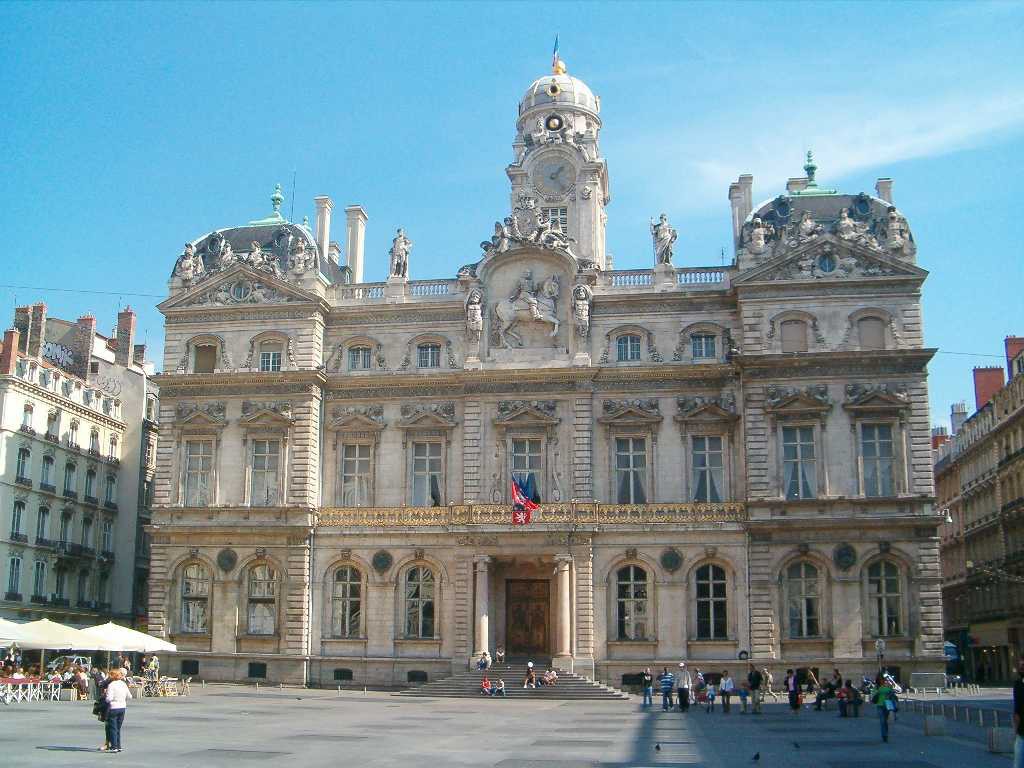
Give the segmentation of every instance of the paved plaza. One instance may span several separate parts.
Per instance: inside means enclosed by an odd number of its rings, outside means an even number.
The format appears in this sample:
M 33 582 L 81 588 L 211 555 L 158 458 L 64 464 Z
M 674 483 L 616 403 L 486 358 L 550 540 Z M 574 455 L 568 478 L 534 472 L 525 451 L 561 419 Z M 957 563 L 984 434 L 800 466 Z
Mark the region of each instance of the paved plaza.
M 305 768 L 317 766 L 485 766 L 499 768 L 588 768 L 592 766 L 703 766 L 707 768 L 753 765 L 753 754 L 760 752 L 759 767 L 776 768 L 804 763 L 819 768 L 937 768 L 942 766 L 1009 767 L 1009 757 L 988 754 L 980 742 L 970 739 L 922 736 L 919 718 L 901 713 L 888 746 L 880 743 L 876 718 L 839 719 L 834 712 L 804 711 L 794 717 L 780 704 L 767 704 L 764 716 L 669 712 L 641 710 L 637 700 L 607 703 L 397 698 L 391 694 L 268 689 L 212 685 L 188 698 L 131 701 L 123 735 L 126 751 L 118 755 L 100 754 L 101 731 L 88 703 L 38 703 L 13 705 L 0 710 L 0 748 L 4 765 L 67 768 L 116 763 L 126 766 L 209 768 L 291 764 Z

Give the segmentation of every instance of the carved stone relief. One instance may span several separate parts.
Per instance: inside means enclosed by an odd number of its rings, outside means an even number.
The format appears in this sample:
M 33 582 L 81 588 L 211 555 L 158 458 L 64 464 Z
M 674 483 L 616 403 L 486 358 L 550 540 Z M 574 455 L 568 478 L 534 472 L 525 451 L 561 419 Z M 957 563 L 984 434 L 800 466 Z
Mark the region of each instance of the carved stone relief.
M 205 415 L 214 421 L 223 422 L 226 417 L 226 404 L 223 402 L 209 402 L 205 403 L 181 402 L 176 405 L 176 419 L 180 422 L 195 414 L 200 413 Z
M 557 409 L 557 400 L 503 400 L 498 403 L 497 409 L 499 419 L 507 419 L 519 411 L 525 409 L 532 409 L 541 413 L 551 418 L 555 417 Z

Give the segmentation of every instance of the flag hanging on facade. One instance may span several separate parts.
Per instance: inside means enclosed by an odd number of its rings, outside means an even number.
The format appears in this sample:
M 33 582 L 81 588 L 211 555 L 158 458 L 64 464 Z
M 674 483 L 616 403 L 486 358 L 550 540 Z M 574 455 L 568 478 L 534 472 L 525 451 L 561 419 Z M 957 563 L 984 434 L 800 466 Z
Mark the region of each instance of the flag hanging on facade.
M 539 505 L 535 503 L 523 493 L 522 489 L 513 477 L 511 481 L 512 517 L 512 525 L 525 525 L 531 522 L 533 511 L 539 509 Z

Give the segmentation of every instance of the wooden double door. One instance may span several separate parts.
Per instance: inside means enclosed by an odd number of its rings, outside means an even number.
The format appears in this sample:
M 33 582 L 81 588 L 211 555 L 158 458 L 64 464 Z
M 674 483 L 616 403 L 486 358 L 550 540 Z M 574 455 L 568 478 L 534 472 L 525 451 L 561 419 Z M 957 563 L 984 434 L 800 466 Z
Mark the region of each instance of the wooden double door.
M 522 655 L 545 655 L 549 654 L 550 620 L 550 580 L 506 580 L 506 652 L 509 656 Z

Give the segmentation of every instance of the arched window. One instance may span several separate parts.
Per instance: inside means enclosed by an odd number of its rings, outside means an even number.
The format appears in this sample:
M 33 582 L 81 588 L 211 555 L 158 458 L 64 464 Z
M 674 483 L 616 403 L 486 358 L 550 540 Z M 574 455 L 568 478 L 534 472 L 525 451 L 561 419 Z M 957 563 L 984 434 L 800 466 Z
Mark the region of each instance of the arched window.
M 31 454 L 30 450 L 26 448 L 20 448 L 17 455 L 16 478 L 19 482 L 29 481 L 30 464 Z
M 433 572 L 428 567 L 419 566 L 408 569 L 405 580 L 405 635 L 409 638 L 433 639 L 435 630 L 435 580 Z
M 617 640 L 648 640 L 649 616 L 647 573 L 641 566 L 629 565 L 619 569 L 616 576 L 617 588 Z
M 205 633 L 209 631 L 208 618 L 210 582 L 208 570 L 201 563 L 190 563 L 184 567 L 182 582 L 182 607 L 181 630 L 185 633 Z
M 727 586 L 725 569 L 717 565 L 707 564 L 698 568 L 696 572 L 697 626 L 697 639 L 702 640 L 723 639 L 727 638 Z
M 881 637 L 903 635 L 901 579 L 900 570 L 896 564 L 888 560 L 881 560 L 870 565 L 868 569 L 868 589 L 871 630 L 874 635 Z
M 820 595 L 818 570 L 811 562 L 801 561 L 789 565 L 786 574 L 786 583 L 789 623 L 789 637 L 794 639 L 816 637 L 820 635 Z
M 53 491 L 53 477 L 54 459 L 50 456 L 44 456 L 42 461 L 41 478 L 41 485 L 45 486 L 49 486 L 49 490 Z
M 882 319 L 877 317 L 862 317 L 857 322 L 857 326 L 859 341 L 861 351 L 878 350 L 883 350 L 886 348 L 885 339 L 885 326 Z
M 639 361 L 641 358 L 641 339 L 639 335 L 633 334 L 626 334 L 619 336 L 616 340 L 616 361 L 623 362 Z
M 92 469 L 88 469 L 86 474 L 84 495 L 88 499 L 96 499 L 96 490 L 95 486 L 97 473 Z
M 339 638 L 352 638 L 359 637 L 361 632 L 362 580 L 360 571 L 352 566 L 342 566 L 335 571 L 332 594 L 332 636 Z
M 781 323 L 780 334 L 781 332 L 781 348 L 782 352 L 787 353 L 808 352 L 807 325 L 803 320 L 786 320 Z
M 248 604 L 247 617 L 248 635 L 273 635 L 276 627 L 276 596 L 277 576 L 273 568 L 267 564 L 262 563 L 253 566 L 249 571 L 248 588 Z
M 349 370 L 355 371 L 360 370 L 369 370 L 372 366 L 372 354 L 369 346 L 353 346 L 348 349 L 348 362 Z

